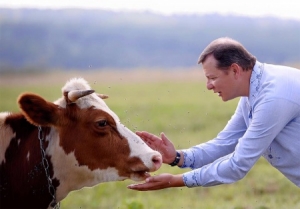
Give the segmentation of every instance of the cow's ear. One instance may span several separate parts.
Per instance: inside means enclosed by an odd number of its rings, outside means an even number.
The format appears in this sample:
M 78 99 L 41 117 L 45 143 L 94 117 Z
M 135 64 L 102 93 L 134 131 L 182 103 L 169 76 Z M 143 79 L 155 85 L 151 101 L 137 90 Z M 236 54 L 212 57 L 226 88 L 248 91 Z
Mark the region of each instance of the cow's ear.
M 24 115 L 29 122 L 35 125 L 39 125 L 46 126 L 53 125 L 56 123 L 58 116 L 58 106 L 52 103 L 45 100 L 41 97 L 37 95 L 29 93 L 26 93 L 19 96 L 18 101 L 20 107 Z

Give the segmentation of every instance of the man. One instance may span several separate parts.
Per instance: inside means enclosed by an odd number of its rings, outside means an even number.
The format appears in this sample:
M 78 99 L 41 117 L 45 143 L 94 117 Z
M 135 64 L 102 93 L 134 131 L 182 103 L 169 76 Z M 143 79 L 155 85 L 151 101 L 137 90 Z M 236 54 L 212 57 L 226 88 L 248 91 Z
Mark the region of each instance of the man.
M 147 178 L 145 183 L 129 185 L 128 188 L 143 191 L 185 186 L 189 187 L 204 186 L 210 186 L 233 183 L 243 178 L 261 156 L 265 157 L 269 162 L 298 187 L 300 186 L 300 70 L 288 67 L 261 63 L 238 42 L 229 38 L 220 38 L 210 43 L 201 54 L 198 63 L 202 63 L 204 73 L 207 79 L 207 88 L 220 96 L 224 102 L 237 97 L 241 97 L 234 115 L 222 131 L 212 140 L 185 150 L 176 150 L 171 141 L 162 133 L 160 138 L 144 131 L 137 133 L 149 146 L 161 152 L 164 163 L 183 168 L 189 167 L 194 170 L 179 175 L 163 174 Z

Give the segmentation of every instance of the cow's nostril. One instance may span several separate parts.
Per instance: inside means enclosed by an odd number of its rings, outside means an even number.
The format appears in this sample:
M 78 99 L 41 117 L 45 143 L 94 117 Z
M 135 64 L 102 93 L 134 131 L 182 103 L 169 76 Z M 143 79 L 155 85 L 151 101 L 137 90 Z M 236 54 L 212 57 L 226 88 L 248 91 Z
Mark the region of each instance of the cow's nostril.
M 160 168 L 162 164 L 162 159 L 161 155 L 155 155 L 152 157 L 152 161 L 154 165 L 154 169 L 156 170 Z

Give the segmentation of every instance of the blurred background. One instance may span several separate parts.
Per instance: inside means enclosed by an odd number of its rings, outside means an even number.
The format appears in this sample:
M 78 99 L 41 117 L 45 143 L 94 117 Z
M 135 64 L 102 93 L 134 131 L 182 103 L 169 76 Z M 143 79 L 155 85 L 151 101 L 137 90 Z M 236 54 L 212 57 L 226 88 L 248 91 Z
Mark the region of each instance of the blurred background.
M 115 0 L 0 0 L 0 112 L 5 111 L 18 112 L 17 98 L 24 91 L 39 94 L 49 101 L 53 101 L 61 97 L 61 88 L 67 80 L 73 77 L 84 77 L 96 91 L 111 96 L 106 102 L 119 117 L 122 123 L 132 130 L 145 130 L 158 135 L 163 131 L 173 142 L 177 149 L 183 149 L 209 140 L 215 137 L 226 124 L 235 110 L 238 99 L 223 103 L 219 97 L 206 89 L 206 81 L 197 60 L 203 49 L 214 39 L 225 36 L 238 40 L 261 62 L 289 65 L 300 68 L 300 16 L 298 0 L 273 1 L 265 0 L 239 1 L 235 0 L 215 0 L 203 1 L 187 0 L 181 1 L 161 0 L 127 1 Z M 222 185 L 214 187 L 176 188 L 152 192 L 136 192 L 125 187 L 133 181 L 103 183 L 92 188 L 86 188 L 71 193 L 61 202 L 62 208 L 109 209 L 162 209 L 166 208 L 183 209 L 199 208 L 210 209 L 280 209 L 285 208 L 300 209 L 299 188 L 294 185 L 264 160 L 260 159 L 243 180 L 230 185 Z M 164 165 L 154 175 L 166 172 L 175 174 L 189 171 Z
M 195 67 L 199 55 L 206 45 L 218 37 L 227 36 L 238 40 L 262 62 L 281 64 L 297 64 L 300 60 L 300 15 L 297 9 L 296 0 L 292 0 L 276 2 L 270 1 L 252 1 L 248 3 L 233 0 L 225 1 L 210 1 L 205 3 L 189 1 L 178 2 L 170 1 L 120 1 L 114 0 L 109 2 L 88 0 L 83 2 L 63 0 L 49 1 L 12 0 L 8 1 L 0 0 L 0 72 L 39 71 L 47 71 L 55 69 L 64 70 L 98 70 L 110 68 L 116 68 L 124 70 L 135 68 L 161 68 L 168 70 L 176 68 Z

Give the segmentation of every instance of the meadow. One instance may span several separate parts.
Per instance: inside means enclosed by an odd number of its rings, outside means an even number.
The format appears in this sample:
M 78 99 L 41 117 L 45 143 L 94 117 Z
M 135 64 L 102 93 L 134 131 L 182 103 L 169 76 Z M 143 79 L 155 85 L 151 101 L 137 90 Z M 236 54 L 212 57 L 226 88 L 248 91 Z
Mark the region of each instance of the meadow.
M 73 77 L 84 77 L 97 92 L 109 95 L 110 99 L 105 100 L 108 105 L 120 118 L 122 123 L 134 131 L 139 130 L 145 130 L 157 134 L 163 132 L 171 139 L 178 149 L 183 149 L 212 139 L 227 123 L 234 111 L 238 101 L 237 99 L 225 103 L 216 95 L 206 89 L 205 80 L 200 70 L 191 69 L 171 71 L 162 71 L 158 70 L 146 71 L 142 70 L 123 72 L 119 71 L 75 72 L 64 73 L 59 71 L 46 74 L 39 73 L 25 74 L 9 74 L 0 76 L 0 112 L 7 111 L 18 112 L 18 107 L 16 101 L 19 94 L 23 92 L 33 92 L 41 95 L 49 101 L 53 101 L 61 97 L 61 88 L 67 80 Z M 112 182 L 100 184 L 91 188 L 86 188 L 73 192 L 61 202 L 61 209 L 97 209 L 101 208 L 108 209 L 163 209 L 167 208 L 180 209 L 193 209 L 197 208 L 210 209 L 280 209 L 284 208 L 295 209 L 300 208 L 300 190 L 263 159 L 260 159 L 247 175 L 241 180 L 233 184 L 210 187 L 183 188 L 172 188 L 158 191 L 140 192 L 130 190 L 125 187 L 134 181 L 126 180 L 122 182 Z M 151 174 L 170 173 L 176 174 L 190 170 L 163 165 L 162 168 Z

